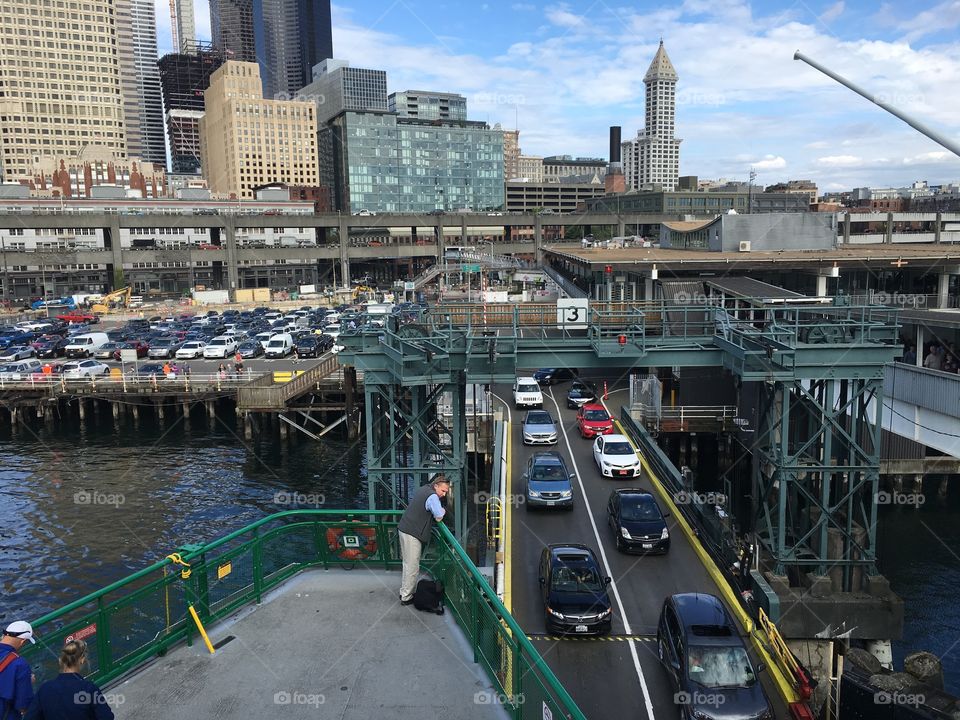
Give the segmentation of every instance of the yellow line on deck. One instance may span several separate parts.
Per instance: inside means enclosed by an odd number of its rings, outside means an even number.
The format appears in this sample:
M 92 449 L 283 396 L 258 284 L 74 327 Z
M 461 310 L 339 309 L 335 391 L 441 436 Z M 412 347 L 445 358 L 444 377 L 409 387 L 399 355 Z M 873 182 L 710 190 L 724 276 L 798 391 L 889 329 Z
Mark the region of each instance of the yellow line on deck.
M 507 425 L 506 464 L 505 503 L 506 507 L 502 509 L 504 519 L 503 536 L 504 555 L 503 559 L 504 567 L 504 580 L 503 603 L 508 612 L 512 614 L 512 564 L 511 560 L 512 540 L 512 515 L 514 503 L 510 502 L 512 495 L 512 459 L 511 455 L 512 445 L 512 425 L 508 420 Z
M 651 470 L 644 457 L 618 419 L 614 420 L 620 432 L 631 442 L 653 487 L 685 535 L 705 569 L 712 579 L 749 636 L 753 645 L 771 672 L 771 677 L 784 700 L 788 703 L 797 702 L 799 698 L 797 692 L 776 661 L 756 636 L 753 620 L 742 608 L 740 600 L 706 549 L 702 544 L 685 517 L 680 511 L 667 490 Z

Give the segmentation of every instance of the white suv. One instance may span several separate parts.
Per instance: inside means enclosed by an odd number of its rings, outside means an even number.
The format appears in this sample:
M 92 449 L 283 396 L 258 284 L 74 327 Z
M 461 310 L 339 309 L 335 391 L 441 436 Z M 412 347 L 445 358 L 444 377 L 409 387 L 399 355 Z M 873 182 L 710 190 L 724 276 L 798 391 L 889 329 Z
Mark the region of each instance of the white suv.
M 533 377 L 517 377 L 513 386 L 513 396 L 515 405 L 518 409 L 532 407 L 539 408 L 543 408 L 543 396 L 539 385 Z
M 235 353 L 238 345 L 233 336 L 227 335 L 214 338 L 207 343 L 203 350 L 203 358 L 226 358 Z

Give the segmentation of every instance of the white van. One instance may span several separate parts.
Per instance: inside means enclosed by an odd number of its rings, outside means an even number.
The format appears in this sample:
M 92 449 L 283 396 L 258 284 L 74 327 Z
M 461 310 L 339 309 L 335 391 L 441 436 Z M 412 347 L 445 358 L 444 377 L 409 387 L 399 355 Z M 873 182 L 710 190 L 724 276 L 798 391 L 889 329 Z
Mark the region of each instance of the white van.
M 84 357 L 91 357 L 94 351 L 111 340 L 106 333 L 100 332 L 94 333 L 87 333 L 74 336 L 65 347 L 65 355 L 71 358 Z
M 513 395 L 516 408 L 527 408 L 532 407 L 539 408 L 543 408 L 543 396 L 539 385 L 534 377 L 517 377 L 513 386 Z
M 292 336 L 288 333 L 281 333 L 273 336 L 267 343 L 265 349 L 265 358 L 281 358 L 285 357 L 293 351 L 294 343 Z

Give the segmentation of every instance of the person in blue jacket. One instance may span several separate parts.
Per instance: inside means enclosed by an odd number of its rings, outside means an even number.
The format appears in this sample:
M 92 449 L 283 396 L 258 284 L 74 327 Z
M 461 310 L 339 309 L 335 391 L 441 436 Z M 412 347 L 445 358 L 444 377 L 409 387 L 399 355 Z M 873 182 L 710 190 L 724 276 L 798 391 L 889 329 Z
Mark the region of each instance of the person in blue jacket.
M 17 654 L 27 642 L 34 643 L 33 630 L 30 624 L 24 621 L 14 621 L 7 626 L 0 637 L 0 720 L 19 720 L 32 702 L 34 697 L 32 684 L 33 678 L 29 663 Z
M 80 673 L 87 660 L 87 646 L 83 640 L 71 640 L 64 645 L 59 658 L 60 674 L 55 678 L 44 683 L 39 689 L 33 702 L 24 716 L 24 720 L 114 720 L 114 715 L 100 689 Z

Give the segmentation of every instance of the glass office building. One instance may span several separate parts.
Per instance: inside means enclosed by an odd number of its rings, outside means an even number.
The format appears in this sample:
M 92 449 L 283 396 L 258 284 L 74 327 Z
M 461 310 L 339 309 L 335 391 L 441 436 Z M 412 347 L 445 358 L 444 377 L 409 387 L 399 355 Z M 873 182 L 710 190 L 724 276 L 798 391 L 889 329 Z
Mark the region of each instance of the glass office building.
M 487 123 L 471 121 L 439 121 L 429 122 L 383 113 L 345 112 L 332 120 L 329 126 L 321 132 L 321 155 L 325 146 L 330 153 L 336 181 L 338 207 L 347 212 L 370 211 L 375 213 L 454 211 L 465 209 L 485 211 L 502 209 L 504 204 L 503 132 L 489 129 Z

